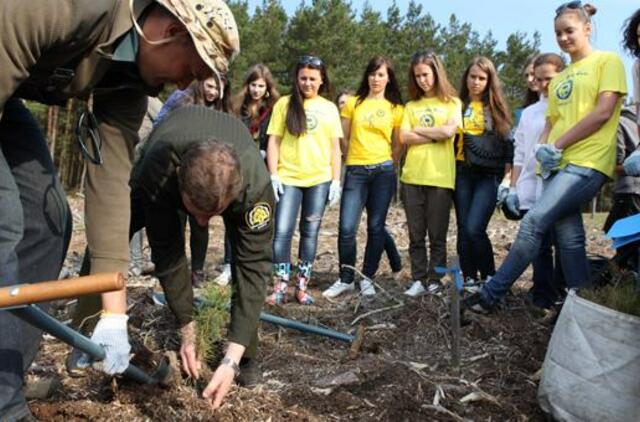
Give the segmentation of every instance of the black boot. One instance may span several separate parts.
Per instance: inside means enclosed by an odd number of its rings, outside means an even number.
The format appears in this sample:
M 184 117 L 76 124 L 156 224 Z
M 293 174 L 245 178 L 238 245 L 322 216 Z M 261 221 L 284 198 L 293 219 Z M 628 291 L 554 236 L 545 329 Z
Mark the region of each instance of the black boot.
M 239 366 L 240 372 L 236 380 L 239 386 L 247 388 L 253 388 L 262 383 L 263 377 L 262 371 L 259 363 L 257 359 L 253 358 L 242 358 Z

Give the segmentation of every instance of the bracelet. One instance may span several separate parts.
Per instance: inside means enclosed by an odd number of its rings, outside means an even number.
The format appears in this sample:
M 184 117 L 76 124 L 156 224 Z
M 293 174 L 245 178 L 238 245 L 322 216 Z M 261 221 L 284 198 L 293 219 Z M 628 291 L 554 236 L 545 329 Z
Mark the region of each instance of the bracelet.
M 235 378 L 239 375 L 240 371 L 240 369 L 238 365 L 235 361 L 228 357 L 224 357 L 221 362 L 221 365 L 226 365 L 232 368 L 234 372 L 234 378 Z

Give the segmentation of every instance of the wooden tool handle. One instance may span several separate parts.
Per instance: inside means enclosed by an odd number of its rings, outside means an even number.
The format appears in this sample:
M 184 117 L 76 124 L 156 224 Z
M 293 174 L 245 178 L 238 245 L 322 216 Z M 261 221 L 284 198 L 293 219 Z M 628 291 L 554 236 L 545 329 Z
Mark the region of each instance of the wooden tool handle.
M 0 308 L 5 307 L 30 304 L 68 298 L 75 298 L 79 296 L 87 295 L 119 290 L 125 287 L 125 280 L 121 272 L 115 273 L 104 273 L 70 279 L 49 281 L 30 284 L 24 284 L 16 285 L 0 288 Z

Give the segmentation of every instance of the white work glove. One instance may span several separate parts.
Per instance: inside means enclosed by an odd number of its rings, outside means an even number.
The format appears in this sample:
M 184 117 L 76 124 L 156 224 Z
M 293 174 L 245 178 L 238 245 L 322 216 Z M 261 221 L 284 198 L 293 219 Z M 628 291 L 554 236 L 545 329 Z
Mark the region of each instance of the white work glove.
M 280 196 L 284 193 L 284 187 L 278 175 L 276 174 L 271 174 L 271 182 L 274 193 L 275 199 L 277 201 L 279 201 Z
M 339 204 L 341 196 L 342 189 L 339 180 L 332 180 L 331 184 L 330 185 L 328 199 L 330 209 L 331 208 L 336 205 Z
M 497 199 L 496 197 L 497 202 L 497 206 L 500 206 L 503 202 L 509 193 L 510 189 L 510 188 L 508 183 L 502 182 L 499 186 L 497 192 Z
M 632 176 L 640 176 L 640 150 L 637 150 L 624 160 L 623 165 L 624 171 L 627 175 Z
M 551 144 L 537 144 L 535 150 L 535 155 L 536 159 L 540 164 L 542 171 L 546 173 L 550 172 L 554 170 L 559 166 L 562 155 L 562 151 Z
M 513 214 L 519 216 L 520 214 L 520 205 L 518 195 L 515 187 L 511 187 L 508 191 L 507 195 L 504 200 L 504 206 Z
M 101 361 L 96 363 L 96 367 L 106 373 L 111 375 L 121 373 L 125 371 L 129 365 L 131 347 L 128 340 L 127 327 L 128 316 L 125 314 L 104 314 L 98 322 L 91 337 L 93 342 L 102 346 L 105 352 L 105 358 Z M 78 363 L 81 368 L 92 363 L 92 359 L 88 355 L 83 354 Z

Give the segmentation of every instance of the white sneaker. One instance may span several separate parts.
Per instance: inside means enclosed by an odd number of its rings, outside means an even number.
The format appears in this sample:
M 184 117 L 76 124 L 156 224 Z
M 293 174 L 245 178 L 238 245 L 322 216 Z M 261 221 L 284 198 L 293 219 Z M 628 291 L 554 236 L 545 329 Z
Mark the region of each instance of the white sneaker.
M 360 287 L 361 295 L 364 296 L 373 296 L 377 293 L 376 292 L 375 288 L 371 280 L 367 278 L 363 278 L 360 282 Z
M 231 279 L 231 268 L 230 264 L 223 264 L 222 269 L 222 271 L 214 280 L 215 283 L 221 286 L 227 286 Z
M 426 294 L 427 292 L 422 282 L 418 280 L 414 281 L 410 288 L 404 292 L 404 296 L 405 295 L 412 297 L 418 297 Z
M 332 284 L 329 288 L 323 291 L 322 295 L 327 298 L 334 298 L 346 292 L 350 292 L 355 290 L 355 286 L 354 283 L 344 283 L 339 279 Z

